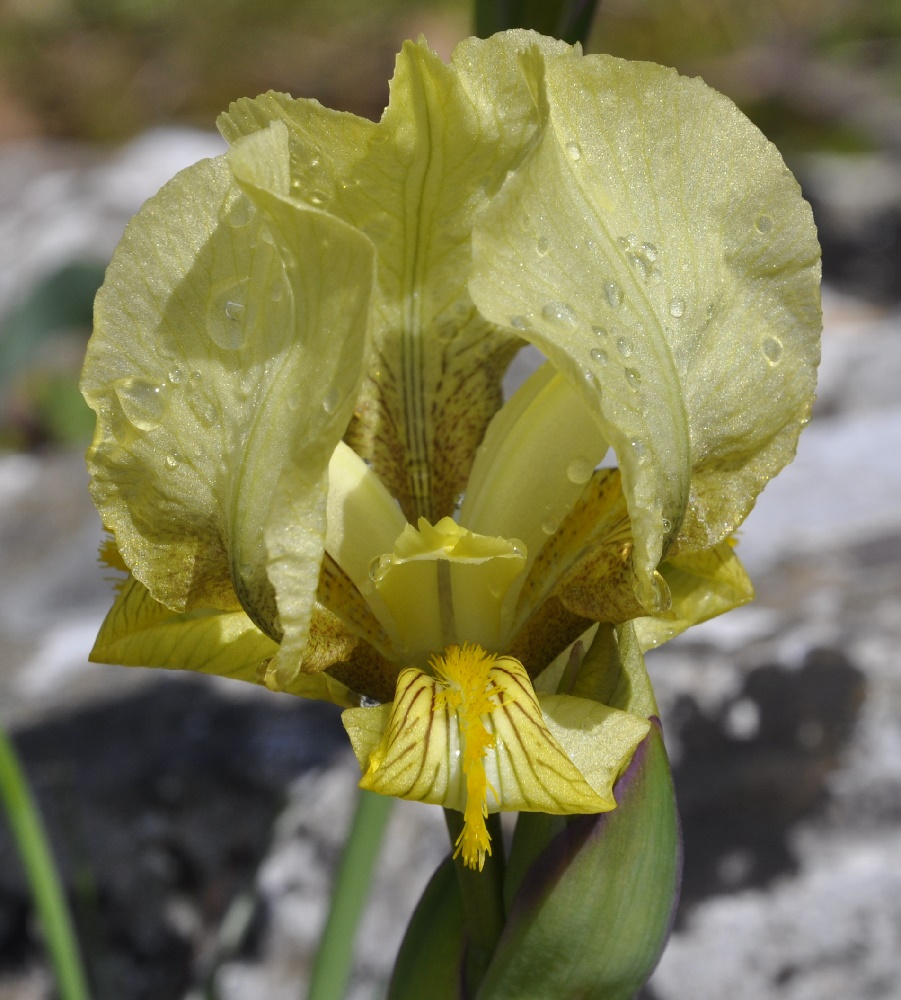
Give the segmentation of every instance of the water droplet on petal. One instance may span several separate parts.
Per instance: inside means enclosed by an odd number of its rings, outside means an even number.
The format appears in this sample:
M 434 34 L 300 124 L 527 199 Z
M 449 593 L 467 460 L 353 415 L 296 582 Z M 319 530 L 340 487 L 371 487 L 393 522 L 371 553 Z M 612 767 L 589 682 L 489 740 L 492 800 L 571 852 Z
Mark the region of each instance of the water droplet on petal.
M 175 368 L 169 372 L 168 376 L 169 380 L 172 384 L 176 384 L 181 381 L 183 376 L 181 369 Z
M 625 369 L 625 375 L 631 388 L 637 391 L 641 383 L 641 374 L 634 368 L 629 367 Z
M 644 442 L 640 439 L 635 438 L 630 442 L 634 453 L 640 464 L 647 460 L 647 448 Z
M 595 325 L 591 329 L 594 334 L 599 338 L 604 339 L 607 335 L 607 331 L 605 328 Z
M 578 143 L 572 141 L 567 143 L 565 148 L 570 159 L 575 162 L 580 160 L 582 155 L 581 148 Z
M 566 470 L 567 478 L 574 484 L 579 485 L 587 483 L 590 479 L 594 470 L 593 464 L 584 457 L 574 459 L 570 462 Z
M 602 349 L 596 348 L 590 351 L 590 355 L 593 360 L 602 365 L 605 365 L 608 361 L 608 356 L 606 351 Z
M 619 353 L 625 358 L 631 356 L 632 352 L 632 348 L 630 342 L 624 337 L 619 337 L 616 342 L 616 346 Z
M 642 255 L 635 253 L 628 253 L 627 259 L 637 272 L 643 279 L 647 279 L 650 269 L 648 262 Z
M 225 350 L 237 350 L 243 345 L 255 320 L 255 310 L 246 305 L 246 293 L 247 279 L 218 289 L 211 297 L 207 312 L 207 326 L 210 337 L 216 345 Z
M 761 350 L 766 360 L 771 366 L 775 366 L 780 362 L 783 352 L 783 344 L 778 338 L 771 336 L 767 336 L 761 343 Z
M 656 261 L 659 253 L 657 247 L 651 243 L 647 242 L 642 244 L 641 251 L 648 262 L 652 263 Z
M 549 249 L 549 244 L 547 239 L 543 236 L 538 239 L 537 244 L 537 250 L 540 256 L 544 256 L 548 253 Z
M 604 287 L 605 295 L 610 306 L 617 309 L 622 303 L 622 292 L 618 284 L 614 282 L 607 282 Z
M 552 301 L 545 304 L 542 310 L 542 314 L 546 319 L 557 322 L 562 322 L 573 325 L 577 323 L 577 317 L 569 305 L 556 301 Z
M 178 464 L 180 460 L 180 456 L 176 453 L 168 453 L 165 458 L 165 464 L 170 468 L 175 468 Z
M 329 414 L 335 411 L 339 402 L 339 391 L 335 388 L 331 388 L 324 398 L 322 404 L 324 411 Z
M 541 529 L 544 534 L 549 536 L 555 533 L 556 527 L 554 523 L 549 521 L 546 521 L 541 524 Z
M 529 329 L 530 324 L 524 316 L 518 315 L 509 318 L 509 325 L 515 329 L 523 330 Z
M 683 298 L 679 297 L 674 297 L 670 302 L 669 309 L 671 317 L 680 318 L 683 316 L 685 309 L 685 302 Z
M 756 219 L 755 224 L 756 229 L 762 234 L 771 231 L 773 224 L 772 218 L 766 215 L 761 215 Z
M 160 386 L 141 379 L 127 377 L 114 381 L 113 388 L 121 405 L 124 416 L 137 429 L 143 431 L 152 431 L 160 426 L 166 407 L 166 402 Z

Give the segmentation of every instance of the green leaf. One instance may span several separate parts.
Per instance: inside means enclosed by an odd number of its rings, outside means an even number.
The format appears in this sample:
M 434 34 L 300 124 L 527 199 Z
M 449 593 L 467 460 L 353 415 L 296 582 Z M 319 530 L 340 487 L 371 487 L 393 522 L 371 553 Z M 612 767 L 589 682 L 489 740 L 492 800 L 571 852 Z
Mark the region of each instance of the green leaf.
M 463 905 L 457 875 L 453 861 L 448 857 L 435 871 L 418 903 L 408 926 L 396 960 L 388 992 L 388 1000 L 421 1000 L 425 996 L 431 1000 L 459 1000 L 466 929 Z
M 483 316 L 536 344 L 581 394 L 617 453 L 632 525 L 640 597 L 648 609 L 665 610 L 652 574 L 664 555 L 696 551 L 718 544 L 740 524 L 766 482 L 792 458 L 799 432 L 809 417 L 819 352 L 819 250 L 810 211 L 775 149 L 728 100 L 696 80 L 650 64 L 536 49 L 522 63 L 543 122 L 525 158 L 475 225 L 472 297 Z
M 681 858 L 678 824 L 671 777 L 659 727 L 655 724 L 615 788 L 619 807 L 610 813 L 573 819 L 531 866 L 514 898 L 506 927 L 475 1000 L 630 1000 L 646 980 L 659 958 L 671 925 L 677 897 Z

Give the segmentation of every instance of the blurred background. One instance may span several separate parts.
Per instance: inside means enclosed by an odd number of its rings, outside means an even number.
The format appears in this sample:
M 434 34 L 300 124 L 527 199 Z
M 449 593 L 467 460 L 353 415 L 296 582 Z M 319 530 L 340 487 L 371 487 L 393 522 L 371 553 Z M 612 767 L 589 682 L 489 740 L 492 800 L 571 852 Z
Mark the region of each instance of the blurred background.
M 469 3 L 394 0 L 0 0 L 0 721 L 14 732 L 51 829 L 99 1000 L 278 1000 L 301 996 L 358 777 L 334 711 L 221 681 L 87 664 L 87 653 L 110 600 L 110 584 L 95 557 L 101 531 L 87 494 L 82 455 L 93 422 L 76 389 L 95 293 L 126 220 L 179 168 L 224 149 L 212 123 L 231 100 L 275 88 L 373 118 L 379 117 L 400 41 L 423 33 L 444 58 L 471 29 Z M 901 1000 L 901 309 L 901 0 L 602 0 L 588 50 L 667 63 L 726 92 L 779 147 L 814 207 L 824 254 L 824 350 L 818 403 L 795 464 L 768 487 L 742 532 L 740 550 L 758 586 L 758 602 L 690 633 L 650 656 L 674 765 L 686 836 L 686 880 L 679 924 L 645 1000 L 849 1000 Z M 351 996 L 380 998 L 407 916 L 447 842 L 439 810 L 400 804 L 392 820 L 375 895 L 365 917 Z M 38 928 L 4 824 L 0 817 L 0 1000 L 41 1000 L 54 996 Z

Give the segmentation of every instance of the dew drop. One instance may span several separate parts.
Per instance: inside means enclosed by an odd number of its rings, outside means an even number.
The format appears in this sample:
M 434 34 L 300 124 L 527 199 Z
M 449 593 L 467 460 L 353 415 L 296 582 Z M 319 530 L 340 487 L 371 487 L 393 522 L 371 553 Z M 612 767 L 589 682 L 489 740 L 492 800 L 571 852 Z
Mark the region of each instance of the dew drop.
M 166 407 L 166 402 L 160 386 L 140 379 L 128 377 L 114 381 L 113 388 L 121 405 L 124 416 L 137 429 L 143 431 L 152 431 L 160 426 Z
M 629 384 L 632 389 L 637 391 L 641 383 L 641 374 L 634 368 L 629 367 L 625 369 L 625 375 Z
M 588 482 L 592 475 L 594 468 L 593 464 L 584 457 L 574 459 L 570 462 L 566 470 L 567 478 L 576 485 L 580 485 Z
M 642 244 L 641 251 L 648 262 L 653 263 L 658 259 L 659 252 L 656 246 L 651 243 L 647 242 Z
M 772 366 L 778 365 L 782 357 L 783 351 L 783 344 L 778 338 L 770 336 L 763 339 L 761 343 L 761 350 L 767 362 Z
M 301 401 L 300 393 L 295 391 L 289 394 L 286 400 L 286 405 L 290 411 L 295 412 L 299 409 Z
M 619 337 L 616 342 L 617 349 L 621 356 L 627 358 L 631 356 L 632 352 L 632 348 L 630 342 L 624 337 Z
M 546 521 L 541 524 L 541 529 L 544 534 L 549 536 L 554 534 L 556 527 L 553 522 Z
M 277 280 L 273 285 L 270 294 L 271 301 L 278 302 L 284 297 L 284 285 L 281 280 Z
M 538 239 L 537 244 L 537 251 L 541 256 L 545 256 L 549 251 L 549 244 L 547 239 L 543 236 Z
M 526 552 L 524 545 L 514 538 L 511 542 L 511 549 L 512 555 L 525 558 Z
M 647 460 L 647 448 L 644 442 L 640 439 L 636 438 L 630 442 L 634 453 L 640 464 Z
M 607 337 L 607 332 L 605 328 L 595 325 L 591 329 L 594 334 L 599 338 L 603 339 Z
M 581 148 L 578 143 L 572 141 L 567 143 L 565 148 L 570 159 L 575 162 L 580 160 L 582 155 Z
M 672 526 L 672 522 L 667 518 L 662 518 L 662 528 L 664 532 L 669 532 Z
M 679 297 L 675 297 L 670 301 L 669 308 L 670 315 L 674 318 L 680 318 L 684 315 L 685 309 L 685 302 L 683 298 Z
M 614 282 L 607 282 L 604 287 L 605 295 L 610 306 L 617 309 L 622 303 L 622 292 L 618 284 Z
M 377 584 L 383 580 L 390 565 L 391 559 L 390 555 L 385 554 L 374 557 L 370 562 L 368 568 L 368 574 L 371 581 Z
M 772 230 L 773 222 L 772 218 L 766 215 L 760 215 L 755 222 L 755 226 L 758 232 L 763 233 L 767 233 Z
M 529 329 L 530 324 L 524 316 L 518 315 L 510 317 L 509 322 L 510 326 L 516 329 L 522 330 Z
M 182 381 L 183 375 L 181 369 L 175 368 L 169 372 L 168 377 L 171 384 L 176 384 Z
M 636 253 L 628 253 L 627 259 L 637 272 L 643 279 L 647 279 L 650 271 L 650 265 L 644 256 Z
M 211 404 L 207 404 L 204 409 L 202 415 L 202 419 L 207 425 L 211 425 L 215 423 L 217 415 L 217 409 Z
M 254 310 L 247 307 L 245 298 L 247 279 L 218 289 L 211 297 L 207 312 L 207 326 L 210 337 L 216 345 L 225 350 L 237 350 L 243 345 L 255 321 Z
M 602 365 L 608 364 L 608 353 L 604 350 L 599 348 L 595 348 L 590 351 L 590 355 L 593 360 Z
M 557 322 L 561 322 L 573 325 L 577 323 L 577 317 L 569 305 L 556 301 L 552 301 L 545 304 L 542 310 L 542 314 L 546 319 Z
M 180 456 L 176 453 L 168 453 L 165 458 L 165 464 L 170 468 L 175 468 L 178 464 L 180 460 Z
M 335 388 L 329 390 L 323 400 L 322 405 L 324 411 L 329 414 L 333 413 L 337 407 L 339 402 L 339 391 Z

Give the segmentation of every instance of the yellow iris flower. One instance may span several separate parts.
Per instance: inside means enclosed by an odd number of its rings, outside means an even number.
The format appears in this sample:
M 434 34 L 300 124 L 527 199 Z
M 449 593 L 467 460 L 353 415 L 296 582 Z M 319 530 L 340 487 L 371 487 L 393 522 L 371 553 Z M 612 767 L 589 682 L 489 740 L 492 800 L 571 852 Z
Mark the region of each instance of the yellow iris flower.
M 668 69 L 598 56 L 522 30 L 462 43 L 447 66 L 421 41 L 403 46 L 387 109 L 378 124 L 275 93 L 234 104 L 218 123 L 231 149 L 180 174 L 144 207 L 125 233 L 99 295 L 82 386 L 99 422 L 88 456 L 93 496 L 128 573 L 94 647 L 95 660 L 207 671 L 341 704 L 367 788 L 461 808 L 467 823 L 459 846 L 468 865 L 480 866 L 489 847 L 483 817 L 498 808 L 587 813 L 613 808 L 612 785 L 646 732 L 652 699 L 630 712 L 548 689 L 546 668 L 598 622 L 632 625 L 644 649 L 752 596 L 729 540 L 765 484 L 790 459 L 811 407 L 819 346 L 819 251 L 809 210 L 776 151 L 723 96 Z M 548 361 L 502 407 L 501 378 L 525 341 L 538 347 Z

